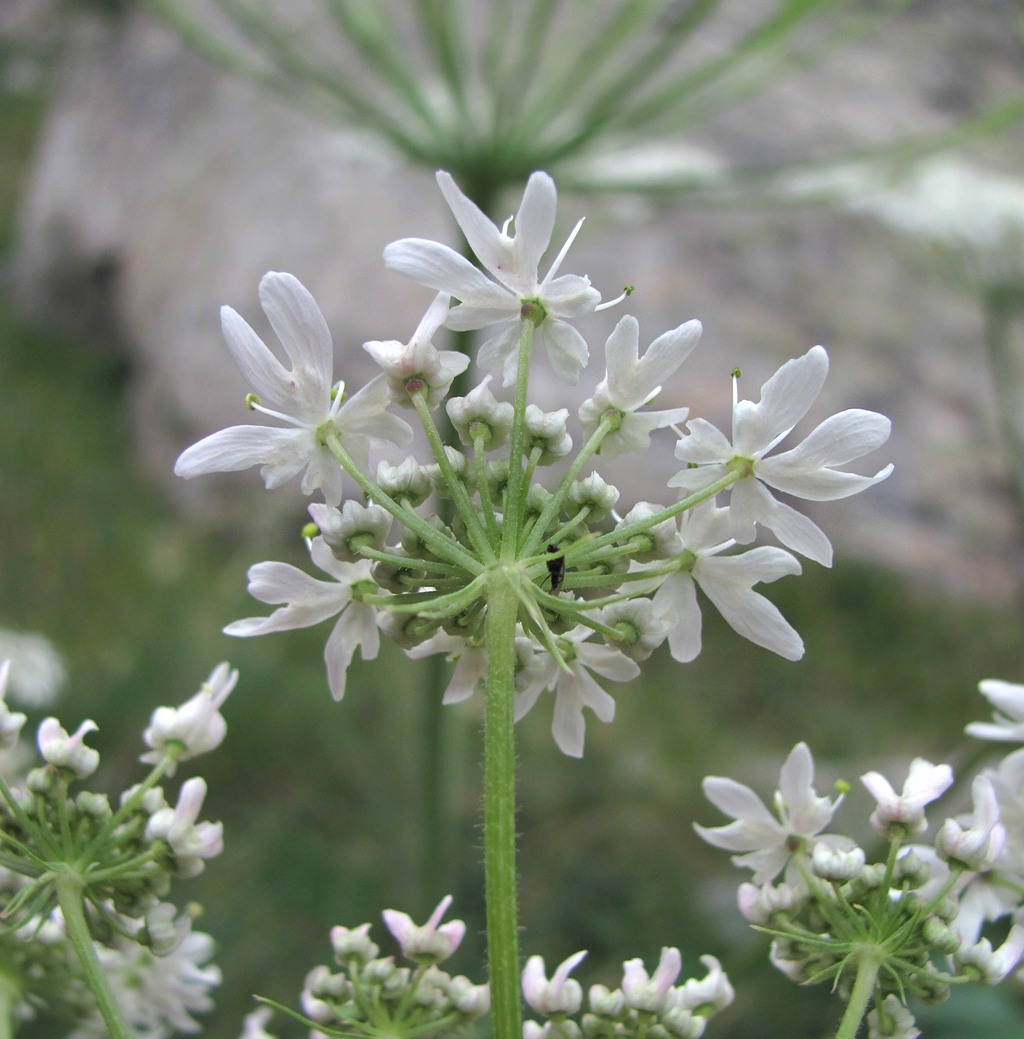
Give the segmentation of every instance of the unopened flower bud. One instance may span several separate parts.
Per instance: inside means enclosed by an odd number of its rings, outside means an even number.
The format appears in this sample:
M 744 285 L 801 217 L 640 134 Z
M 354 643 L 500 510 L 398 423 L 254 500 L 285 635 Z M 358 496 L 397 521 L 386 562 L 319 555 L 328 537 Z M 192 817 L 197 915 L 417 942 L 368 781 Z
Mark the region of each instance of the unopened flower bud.
M 622 638 L 616 641 L 605 635 L 605 641 L 614 646 L 627 656 L 638 662 L 648 659 L 655 649 L 664 642 L 673 625 L 670 620 L 655 616 L 652 601 L 644 598 L 638 598 L 608 605 L 601 612 L 601 622 L 621 633 Z
M 370 939 L 369 934 L 371 924 L 366 923 L 351 929 L 339 925 L 332 928 L 330 932 L 330 939 L 336 960 L 341 964 L 345 964 L 354 959 L 362 963 L 367 963 L 377 957 L 380 951 L 378 946 Z
M 961 946 L 961 938 L 958 932 L 938 916 L 930 916 L 923 924 L 921 933 L 923 937 L 934 950 L 945 955 L 953 955 Z
M 610 990 L 604 985 L 598 984 L 591 987 L 588 992 L 588 1002 L 592 1013 L 599 1017 L 614 1020 L 618 1019 L 625 1008 L 625 997 L 620 989 Z
M 960 820 L 948 818 L 942 825 L 936 837 L 936 851 L 941 858 L 949 862 L 951 867 L 982 872 L 991 868 L 1002 853 L 1006 843 L 1006 829 L 999 820 L 999 807 L 991 780 L 984 774 L 975 777 L 972 787 L 974 810 L 973 814 Z
M 377 482 L 381 489 L 392 498 L 405 502 L 412 507 L 416 507 L 428 497 L 431 491 L 431 483 L 429 478 L 413 457 L 409 457 L 396 465 L 385 460 L 379 463 L 377 473 Z
M 637 547 L 632 557 L 638 562 L 650 562 L 672 558 L 678 555 L 682 548 L 675 518 L 670 518 L 660 522 L 644 532 L 633 535 L 629 542 Z M 644 521 L 663 510 L 662 506 L 646 502 L 638 502 L 622 519 L 617 528 Z
M 633 1009 L 655 1013 L 662 1013 L 669 1005 L 668 994 L 681 969 L 681 955 L 678 949 L 666 946 L 662 951 L 658 966 L 653 975 L 648 975 L 642 960 L 638 958 L 625 962 L 622 989 L 627 1005 Z
M 606 483 L 599 474 L 593 473 L 582 480 L 574 482 L 570 488 L 565 505 L 567 513 L 574 515 L 586 507 L 588 511 L 587 520 L 597 522 L 609 514 L 619 499 L 619 491 L 611 485 Z
M 833 848 L 822 842 L 817 842 L 812 851 L 812 871 L 819 877 L 825 880 L 837 882 L 849 881 L 858 875 L 865 866 L 866 858 L 864 851 L 858 847 L 847 849 Z
M 309 511 L 326 544 L 337 559 L 346 562 L 353 562 L 363 557 L 359 553 L 359 548 L 368 547 L 380 551 L 384 549 L 386 539 L 393 522 L 392 516 L 381 507 L 373 504 L 365 505 L 353 499 L 348 499 L 343 504 L 341 510 L 322 503 L 314 503 L 309 506 Z
M 89 732 L 98 730 L 98 726 L 91 720 L 84 720 L 73 735 L 69 735 L 55 717 L 46 718 L 40 725 L 37 734 L 38 747 L 43 758 L 54 767 L 66 769 L 80 779 L 86 778 L 94 772 L 99 764 L 100 757 L 98 751 L 84 745 L 84 736 Z
M 471 1018 L 481 1017 L 490 1011 L 490 993 L 489 986 L 485 984 L 477 985 L 472 983 L 464 976 L 460 975 L 451 979 L 448 988 L 449 997 L 453 1006 L 461 1013 Z
M 464 445 L 473 447 L 475 440 L 480 440 L 485 450 L 490 450 L 501 446 L 507 439 L 512 426 L 514 409 L 510 403 L 497 401 L 487 386 L 492 376 L 487 376 L 477 387 L 464 397 L 450 398 L 446 404 L 446 410 Z
M 566 455 L 572 449 L 572 440 L 566 429 L 567 409 L 546 413 L 534 404 L 527 404 L 524 415 L 526 430 L 528 434 L 524 445 L 527 456 L 536 449 L 540 450 L 537 465 L 547 465 Z
M 7 750 L 13 747 L 17 742 L 22 728 L 26 720 L 26 715 L 20 712 L 11 712 L 6 703 L 6 696 L 11 664 L 11 660 L 3 660 L 0 664 L 0 750 Z

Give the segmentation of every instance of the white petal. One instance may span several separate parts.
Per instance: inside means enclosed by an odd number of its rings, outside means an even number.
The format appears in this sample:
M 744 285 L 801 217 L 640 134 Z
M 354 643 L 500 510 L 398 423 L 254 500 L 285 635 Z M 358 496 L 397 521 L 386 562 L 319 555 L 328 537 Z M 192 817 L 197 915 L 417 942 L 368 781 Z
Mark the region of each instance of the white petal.
M 697 600 L 695 584 L 690 574 L 678 571 L 667 577 L 653 598 L 656 615 L 670 620 L 672 624 L 668 637 L 671 655 L 677 662 L 686 663 L 696 658 L 701 648 L 702 619 Z
M 535 284 L 540 261 L 550 243 L 555 221 L 557 195 L 554 182 L 548 174 L 538 171 L 530 175 L 521 203 L 514 220 L 515 242 L 515 252 L 518 272 L 522 278 L 523 292 L 530 291 L 533 287 L 526 284 L 526 278 Z M 481 254 L 477 253 L 478 257 L 488 265 Z
M 737 453 L 745 457 L 757 457 L 778 437 L 792 428 L 806 413 L 820 392 L 828 372 L 828 357 L 824 349 L 817 345 L 802 357 L 788 361 L 762 386 L 760 402 L 756 406 L 744 401 L 734 411 L 734 446 Z
M 332 385 L 333 359 L 333 345 L 327 324 L 312 295 L 293 275 L 279 272 L 269 272 L 261 279 L 259 290 L 261 304 L 275 332 L 285 349 L 295 368 L 309 374 L 317 385 L 327 392 Z
M 542 340 L 547 349 L 548 358 L 556 375 L 565 382 L 574 385 L 578 382 L 579 376 L 589 357 L 589 353 L 585 339 L 573 326 L 561 321 L 553 321 L 549 319 L 538 329 L 538 339 Z
M 675 457 L 684 462 L 699 465 L 729 461 L 735 453 L 729 441 L 721 431 L 702 418 L 695 418 L 687 423 L 688 435 L 678 440 L 675 451 Z
M 246 384 L 258 394 L 264 404 L 276 410 L 287 410 L 292 401 L 291 380 L 289 372 L 242 317 L 230 307 L 224 306 L 220 311 L 222 333 L 227 347 Z
M 288 475 L 294 475 L 304 466 L 315 446 L 311 432 L 301 428 L 279 428 L 263 426 L 233 426 L 210 435 L 184 451 L 175 464 L 175 475 L 187 478 L 213 472 L 237 471 L 261 464 L 273 470 L 288 469 Z M 276 480 L 274 486 L 283 481 Z
M 499 300 L 511 298 L 507 291 L 497 286 L 467 259 L 443 244 L 423 239 L 408 238 L 389 244 L 383 254 L 386 265 L 420 284 L 448 294 L 463 302 L 478 302 L 498 305 Z

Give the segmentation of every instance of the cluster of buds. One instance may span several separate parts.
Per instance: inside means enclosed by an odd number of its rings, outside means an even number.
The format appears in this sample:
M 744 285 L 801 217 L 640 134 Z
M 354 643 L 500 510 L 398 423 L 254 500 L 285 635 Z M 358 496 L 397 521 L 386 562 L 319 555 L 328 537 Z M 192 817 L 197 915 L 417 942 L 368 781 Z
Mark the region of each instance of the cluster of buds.
M 626 1039 L 645 1037 L 652 1039 L 700 1039 L 710 1018 L 730 1004 L 734 997 L 733 988 L 717 960 L 710 955 L 700 958 L 708 973 L 702 979 L 690 978 L 676 985 L 683 964 L 677 948 L 663 948 L 658 966 L 652 975 L 648 973 L 641 958 L 624 962 L 621 986 L 613 991 L 601 984 L 590 987 L 587 999 L 588 1010 L 581 1013 L 583 1006 L 582 986 L 568 975 L 587 954 L 580 952 L 565 960 L 548 981 L 542 957 L 531 957 L 523 973 L 523 994 L 528 1005 L 544 1022 L 528 1021 L 524 1023 L 524 1039 Z
M 325 965 L 314 968 L 307 977 L 300 1000 L 309 1024 L 335 1034 L 337 1029 L 351 1036 L 376 1036 L 380 1035 L 436 1037 L 460 1034 L 490 1010 L 488 985 L 476 985 L 463 976 L 452 976 L 438 966 L 453 954 L 464 936 L 465 924 L 457 919 L 441 925 L 440 921 L 453 899 L 445 897 L 425 925 L 417 926 L 406 913 L 386 909 L 382 917 L 411 966 L 397 965 L 393 956 L 381 957 L 379 946 L 370 938 L 370 923 L 354 928 L 336 926 L 330 934 L 337 971 Z
M 884 852 L 875 863 L 849 836 L 825 833 L 848 787 L 833 800 L 815 794 L 814 763 L 805 743 L 796 745 L 783 766 L 772 812 L 750 788 L 723 777 L 707 777 L 703 787 L 710 800 L 735 821 L 725 826 L 695 829 L 710 844 L 739 853 L 732 861 L 753 871 L 753 881 L 740 884 L 740 911 L 754 926 L 773 936 L 770 958 L 777 968 L 798 983 L 829 982 L 847 1001 L 864 970 L 870 973 L 871 1036 L 910 1039 L 918 1033 L 906 1001 L 941 1002 L 954 987 L 968 983 L 997 984 L 1019 967 L 1024 951 L 1024 748 L 1007 755 L 996 767 L 979 773 L 972 781 L 972 811 L 943 820 L 930 844 L 921 840 L 930 828 L 925 809 L 954 784 L 951 766 L 915 759 L 899 792 L 877 771 L 860 777 L 875 802 L 869 823 L 884 841 Z M 994 723 L 973 723 L 966 731 L 982 738 L 1024 741 L 1024 687 L 989 679 L 980 688 L 999 710 Z M 983 932 L 987 924 L 996 924 L 1002 937 L 997 949 Z
M 801 572 L 796 553 L 828 566 L 833 552 L 824 531 L 776 494 L 816 501 L 846 498 L 888 477 L 891 465 L 868 477 L 837 468 L 883 445 L 891 428 L 885 416 L 855 408 L 833 415 L 788 451 L 775 450 L 809 411 L 827 378 L 828 356 L 820 346 L 787 363 L 762 385 L 760 401 L 739 400 L 735 370 L 732 437 L 689 415 L 686 407 L 650 407 L 698 342 L 702 325 L 693 319 L 654 338 L 642 353 L 639 322 L 626 314 L 605 340 L 603 378 L 578 408 L 574 435 L 567 407 L 548 412 L 527 401 L 535 348 L 544 347 L 553 376 L 575 385 L 591 353 L 573 322 L 606 306 L 587 277 L 558 273 L 579 223 L 545 275 L 537 273 L 554 228 L 556 191 L 547 174 L 532 174 L 516 217 L 496 227 L 443 172 L 437 182 L 483 270 L 444 244 L 407 238 L 385 248 L 385 264 L 438 293 L 411 339 L 362 344 L 383 371 L 349 398 L 334 376 L 333 346 L 326 321 L 308 291 L 291 275 L 269 272 L 260 283 L 261 306 L 290 359 L 289 369 L 232 308 L 222 309 L 222 328 L 233 359 L 254 390 L 250 407 L 283 425 L 234 426 L 212 434 L 182 452 L 175 469 L 183 477 L 259 466 L 268 488 L 301 474 L 302 492 L 325 499 L 310 506 L 309 549 L 320 579 L 283 562 L 259 562 L 249 572 L 249 591 L 258 600 L 278 607 L 270 616 L 241 619 L 224 629 L 235 636 L 255 636 L 337 618 L 324 653 L 332 695 L 343 697 L 347 669 L 358 648 L 364 660 L 376 657 L 382 631 L 412 655 L 444 654 L 457 663 L 445 702 L 470 697 L 487 672 L 490 609 L 499 584 L 517 601 L 516 629 L 501 636 L 517 642 L 516 715 L 521 718 L 546 691 L 555 695 L 553 735 L 563 753 L 583 754 L 585 708 L 608 723 L 616 705 L 599 680 L 628 681 L 662 642 L 681 663 L 694 659 L 702 648 L 698 587 L 740 635 L 791 660 L 804 653 L 800 635 L 754 586 Z M 664 503 L 638 502 L 620 511 L 620 493 L 591 468 L 595 459 L 646 451 L 658 430 L 672 434 L 681 470 L 669 480 Z M 470 365 L 465 354 L 436 348 L 432 339 L 443 326 L 455 331 L 493 330 L 476 353 L 476 364 L 489 373 L 468 392 L 448 397 L 453 383 Z M 423 464 L 410 457 L 380 463 L 375 479 L 368 471 L 370 449 L 404 448 L 412 439 L 407 414 L 417 417 L 433 457 Z M 498 399 L 491 384 L 494 375 L 515 388 L 513 401 Z M 784 545 L 750 548 L 760 526 Z M 443 405 L 456 437 L 448 444 L 435 414 Z M 540 471 L 558 462 L 564 471 L 550 477 Z
M 178 762 L 218 746 L 226 731 L 219 709 L 237 680 L 237 673 L 222 663 L 191 699 L 178 708 L 158 708 L 143 737 L 150 750 L 141 758 L 154 766 L 143 781 L 123 791 L 115 808 L 105 793 L 71 789 L 94 774 L 101 756 L 84 741 L 98 726 L 86 720 L 70 735 L 55 717 L 46 718 L 37 729 L 37 746 L 43 762 L 20 776 L 0 776 L 0 843 L 4 868 L 0 893 L 7 926 L 0 948 L 0 958 L 25 981 L 24 1005 L 58 1007 L 78 1006 L 84 1020 L 75 1036 L 106 1035 L 106 1026 L 84 984 L 72 920 L 82 920 L 81 940 L 97 946 L 96 954 L 127 1020 L 150 1035 L 170 1035 L 174 1028 L 198 1026 L 189 1012 L 210 1009 L 208 989 L 221 981 L 217 967 L 203 966 L 213 951 L 210 937 L 191 930 L 191 917 L 164 900 L 175 878 L 195 877 L 222 848 L 222 824 L 198 820 L 207 788 L 204 779 L 195 776 L 183 782 L 172 806 L 159 780 L 174 773 Z M 0 663 L 0 745 L 7 750 L 16 744 L 26 716 L 8 710 L 4 697 L 9 667 Z

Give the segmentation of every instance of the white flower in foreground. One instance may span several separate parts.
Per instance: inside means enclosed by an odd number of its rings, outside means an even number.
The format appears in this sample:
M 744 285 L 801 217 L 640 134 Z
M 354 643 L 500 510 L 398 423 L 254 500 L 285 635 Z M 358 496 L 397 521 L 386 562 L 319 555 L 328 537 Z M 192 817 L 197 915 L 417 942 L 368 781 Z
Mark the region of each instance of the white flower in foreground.
M 173 775 L 178 762 L 213 750 L 220 745 L 226 735 L 227 727 L 220 708 L 237 683 L 238 671 L 230 668 L 228 662 L 221 662 L 214 670 L 198 692 L 184 704 L 176 708 L 158 707 L 153 713 L 149 727 L 143 733 L 144 741 L 152 750 L 139 758 L 143 763 L 157 764 L 167 756 L 168 744 L 177 744 L 178 753 L 171 755 L 167 775 Z
M 396 341 L 369 341 L 362 346 L 385 372 L 392 397 L 396 403 L 406 407 L 413 407 L 411 396 L 416 393 L 424 393 L 429 407 L 433 408 L 439 405 L 448 391 L 454 378 L 468 367 L 470 359 L 468 355 L 456 350 L 438 351 L 431 339 L 443 325 L 449 313 L 449 296 L 445 293 L 439 293 L 425 314 L 408 344 L 403 344 Z
M 50 717 L 42 722 L 37 731 L 37 742 L 41 755 L 52 766 L 69 769 L 81 780 L 94 773 L 99 764 L 100 756 L 97 751 L 85 745 L 84 738 L 87 733 L 98 730 L 96 723 L 91 720 L 83 721 L 73 735 L 69 735 L 56 718 Z
M 775 605 L 752 588 L 755 584 L 772 582 L 786 575 L 801 573 L 800 561 L 783 549 L 765 546 L 735 555 L 720 555 L 735 544 L 730 534 L 729 510 L 718 508 L 711 500 L 682 514 L 679 539 L 678 569 L 666 577 L 653 598 L 655 613 L 671 624 L 668 637 L 672 657 L 682 663 L 696 658 L 701 648 L 702 618 L 695 589 L 700 587 L 729 624 L 741 636 L 790 660 L 800 659 L 804 651 L 802 640 Z
M 350 564 L 337 560 L 322 537 L 313 540 L 310 552 L 313 562 L 323 571 L 333 577 L 333 581 L 318 580 L 288 563 L 266 562 L 255 564 L 248 572 L 248 590 L 253 597 L 268 604 L 283 604 L 269 616 L 248 618 L 236 621 L 225 627 L 224 632 L 233 636 L 248 637 L 312 626 L 332 616 L 339 615 L 334 629 L 327 641 L 324 654 L 330 690 L 335 700 L 342 700 L 345 690 L 347 669 L 358 646 L 364 660 L 374 659 L 379 649 L 379 635 L 376 608 L 359 601 L 360 585 L 378 594 L 380 590 L 371 578 L 371 564 L 365 560 Z
M 224 339 L 239 370 L 254 391 L 253 408 L 285 424 L 285 428 L 252 425 L 228 427 L 205 438 L 183 452 L 175 465 L 175 474 L 187 478 L 213 472 L 237 471 L 259 465 L 267 489 L 275 488 L 303 471 L 302 492 L 307 495 L 319 488 L 328 502 L 336 505 L 342 498 L 342 470 L 324 443 L 325 431 L 332 427 L 338 431 L 346 451 L 365 469 L 369 447 L 385 443 L 408 444 L 412 436 L 410 426 L 385 410 L 391 399 L 386 378 L 380 375 L 347 400 L 342 385 L 333 382 L 333 345 L 327 324 L 311 294 L 290 273 L 268 272 L 259 283 L 260 302 L 293 367 L 288 370 L 237 312 L 228 306 L 221 309 Z
M 439 171 L 437 181 L 470 247 L 494 281 L 449 246 L 421 239 L 403 239 L 390 244 L 384 251 L 385 264 L 419 283 L 455 297 L 461 304 L 450 311 L 447 327 L 457 330 L 479 329 L 498 324 L 508 326 L 481 346 L 476 360 L 484 370 L 503 372 L 504 385 L 511 385 L 516 379 L 520 325 L 527 305 L 531 310 L 530 321 L 537 317 L 536 344 L 544 344 L 556 375 L 574 385 L 589 356 L 585 339 L 567 322 L 595 310 L 601 296 L 585 276 L 556 274 L 580 226 L 580 220 L 543 279 L 538 274 L 539 263 L 549 244 L 555 223 L 556 189 L 551 177 L 539 171 L 530 176 L 518 213 L 500 229 L 460 190 L 447 172 Z M 506 233 L 514 221 L 515 236 Z
M 209 1012 L 214 1006 L 209 990 L 222 982 L 221 970 L 208 962 L 214 953 L 214 943 L 209 934 L 193 931 L 167 956 L 154 956 L 148 949 L 128 940 L 114 948 L 97 944 L 96 951 L 122 1013 L 139 1039 L 166 1039 L 178 1033 L 195 1034 L 200 1030 L 199 1022 L 191 1015 Z M 89 1039 L 110 1034 L 97 1013 L 94 1026 L 90 1020 L 69 1034 L 68 1039 Z
M 685 360 L 699 340 L 702 329 L 700 321 L 692 320 L 661 335 L 650 344 L 643 357 L 639 358 L 639 324 L 633 316 L 626 315 L 619 321 L 606 343 L 606 374 L 592 396 L 580 405 L 579 416 L 587 438 L 593 433 L 607 412 L 618 424 L 601 442 L 601 454 L 611 457 L 632 451 L 640 451 L 649 447 L 651 431 L 683 422 L 688 414 L 687 407 L 658 411 L 639 411 L 658 395 L 665 380 L 671 376 Z
M 1006 829 L 1001 823 L 998 803 L 992 782 L 986 775 L 978 775 L 973 779 L 972 790 L 974 809 L 972 814 L 954 819 L 947 819 L 940 828 L 936 836 L 936 850 L 942 859 L 970 870 L 983 871 L 991 868 L 1003 850 L 1006 843 Z
M 870 818 L 871 825 L 884 836 L 893 828 L 899 829 L 903 835 L 917 836 L 925 832 L 928 825 L 925 817 L 924 806 L 939 797 L 953 782 L 953 772 L 948 764 L 935 765 L 921 758 L 917 758 L 912 762 L 901 794 L 897 794 L 889 782 L 880 773 L 872 771 L 862 776 L 861 781 L 876 800 L 877 806 Z
M 669 1005 L 669 997 L 670 991 L 680 972 L 682 964 L 681 955 L 677 948 L 662 947 L 659 964 L 653 975 L 649 975 L 644 966 L 642 959 L 637 958 L 625 962 L 621 989 L 625 998 L 626 1005 L 632 1009 L 657 1014 L 664 1012 Z
M 452 903 L 452 896 L 448 895 L 442 899 L 427 922 L 421 926 L 414 924 L 410 916 L 397 910 L 387 909 L 381 914 L 388 929 L 399 943 L 403 954 L 409 959 L 419 963 L 439 963 L 451 956 L 459 946 L 465 934 L 465 923 L 460 920 L 453 920 L 440 926 L 440 921 Z
M 1024 685 L 1017 684 L 995 679 L 989 679 L 979 682 L 979 690 L 991 703 L 996 710 L 993 714 L 994 722 L 972 722 L 965 728 L 966 733 L 977 738 L 1001 741 L 1024 741 Z
M 882 446 L 890 435 L 890 421 L 878 413 L 852 408 L 826 419 L 797 446 L 778 455 L 768 456 L 808 411 L 821 390 L 828 371 L 827 351 L 817 345 L 802 357 L 788 361 L 762 386 L 760 402 L 737 401 L 735 380 L 732 431 L 732 442 L 712 424 L 700 418 L 687 422 L 688 434 L 677 443 L 675 455 L 689 466 L 668 482 L 688 494 L 702 489 L 731 472 L 739 472 L 743 477 L 731 486 L 730 511 L 733 535 L 740 544 L 753 541 L 757 522 L 774 532 L 784 545 L 824 565 L 831 565 L 832 547 L 823 531 L 807 517 L 774 498 L 769 488 L 804 499 L 818 501 L 839 499 L 859 492 L 888 477 L 894 467 L 890 464 L 871 477 L 833 469 Z
M 831 819 L 842 798 L 838 797 L 833 801 L 817 795 L 813 787 L 814 767 L 812 755 L 806 744 L 802 742 L 795 746 L 780 771 L 779 787 L 774 796 L 775 815 L 771 813 L 752 789 L 729 778 L 708 776 L 702 785 L 705 794 L 712 803 L 736 821 L 724 826 L 709 828 L 694 824 L 695 830 L 704 840 L 716 847 L 745 854 L 733 856 L 735 865 L 754 870 L 753 884 L 764 884 L 775 878 L 797 850 L 809 850 L 810 837 L 834 847 L 848 847 L 853 843 L 848 838 L 819 835 Z
M 575 979 L 569 978 L 569 974 L 587 955 L 586 951 L 579 951 L 561 963 L 549 981 L 546 975 L 546 970 L 543 958 L 538 955 L 530 956 L 522 973 L 522 990 L 526 1002 L 534 1011 L 546 1017 L 556 1015 L 572 1015 L 578 1011 L 582 1003 L 582 987 Z
M 640 675 L 639 665 L 611 646 L 586 642 L 594 632 L 590 629 L 580 626 L 556 640 L 568 669 L 562 668 L 550 653 L 542 650 L 528 658 L 520 675 L 522 686 L 515 697 L 515 720 L 519 721 L 533 707 L 542 691 L 553 688 L 556 698 L 552 730 L 557 747 L 568 756 L 581 757 L 583 753 L 585 729 L 584 708 L 589 707 L 602 722 L 612 722 L 615 711 L 615 703 L 612 697 L 597 684 L 590 671 L 616 682 L 628 681 Z
M 187 878 L 198 875 L 204 868 L 204 860 L 218 856 L 223 849 L 223 823 L 196 822 L 206 796 L 207 786 L 202 777 L 191 777 L 182 784 L 176 806 L 163 808 L 152 814 L 146 827 L 146 837 L 151 840 L 165 840 L 175 857 L 178 875 Z

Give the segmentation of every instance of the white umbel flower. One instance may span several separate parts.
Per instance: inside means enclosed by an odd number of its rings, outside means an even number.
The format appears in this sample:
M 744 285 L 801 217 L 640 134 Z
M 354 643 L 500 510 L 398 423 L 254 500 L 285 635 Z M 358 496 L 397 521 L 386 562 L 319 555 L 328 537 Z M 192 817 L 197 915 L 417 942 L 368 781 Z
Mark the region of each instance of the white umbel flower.
M 419 283 L 451 295 L 460 302 L 448 315 L 447 326 L 457 330 L 479 329 L 495 325 L 505 326 L 497 335 L 483 343 L 476 357 L 483 370 L 502 372 L 505 385 L 511 385 L 516 379 L 520 326 L 524 305 L 532 304 L 543 309 L 543 319 L 537 327 L 536 342 L 545 346 L 554 372 L 563 380 L 574 385 L 589 356 L 585 339 L 569 322 L 596 309 L 601 297 L 586 277 L 575 275 L 556 276 L 564 255 L 579 229 L 581 220 L 542 279 L 537 269 L 549 245 L 554 227 L 557 194 L 553 180 L 543 171 L 530 176 L 518 213 L 499 229 L 457 186 L 449 173 L 439 171 L 437 181 L 470 247 L 494 281 L 449 246 L 421 239 L 404 239 L 390 244 L 384 251 L 385 264 Z M 514 224 L 515 235 L 508 235 L 509 224 Z
M 321 537 L 313 539 L 310 551 L 313 562 L 335 580 L 325 581 L 314 578 L 290 564 L 279 562 L 256 563 L 248 572 L 250 595 L 262 602 L 282 605 L 269 616 L 248 618 L 231 623 L 224 630 L 229 636 L 248 637 L 312 626 L 338 614 L 338 621 L 326 644 L 324 656 L 332 695 L 337 701 L 344 697 L 347 669 L 358 647 L 364 660 L 374 659 L 379 649 L 379 635 L 376 608 L 362 603 L 353 593 L 355 587 L 364 582 L 376 591 L 370 572 L 371 564 L 365 560 L 354 563 L 339 562 Z
M 688 494 L 704 488 L 732 471 L 744 474 L 731 488 L 730 514 L 733 537 L 742 544 L 753 541 L 757 522 L 771 530 L 785 546 L 824 565 L 831 565 L 832 547 L 823 531 L 804 515 L 772 496 L 771 490 L 814 501 L 836 500 L 855 494 L 890 476 L 892 464 L 869 477 L 834 469 L 876 449 L 888 441 L 891 425 L 885 415 L 853 408 L 826 419 L 797 446 L 776 456 L 770 454 L 805 415 L 823 387 L 829 364 L 826 351 L 818 345 L 802 357 L 787 362 L 762 386 L 760 402 L 733 400 L 732 441 L 708 421 L 698 418 L 687 422 L 688 434 L 677 443 L 675 456 L 688 465 L 668 482 Z
M 633 451 L 641 451 L 649 447 L 651 431 L 680 423 L 687 418 L 688 408 L 679 408 L 657 411 L 640 411 L 660 393 L 663 382 L 676 371 L 699 341 L 702 328 L 700 321 L 690 321 L 661 335 L 649 345 L 643 357 L 639 358 L 639 324 L 633 316 L 626 315 L 619 321 L 606 343 L 606 374 L 592 396 L 580 405 L 579 414 L 585 435 L 589 438 L 607 412 L 615 417 L 617 425 L 601 442 L 601 455 L 612 457 Z
M 979 690 L 990 702 L 995 709 L 992 722 L 972 722 L 966 728 L 967 734 L 982 739 L 1001 741 L 1024 741 L 1024 685 L 993 679 L 988 679 L 979 682 Z
M 391 399 L 385 375 L 379 376 L 346 400 L 341 386 L 333 381 L 333 345 L 327 324 L 310 292 L 291 274 L 271 272 L 262 277 L 259 290 L 261 304 L 293 367 L 288 370 L 237 312 L 226 306 L 221 311 L 223 336 L 237 366 L 255 393 L 252 406 L 285 426 L 233 426 L 206 437 L 182 453 L 175 466 L 175 474 L 187 478 L 213 472 L 239 471 L 259 464 L 266 488 L 274 488 L 303 472 L 301 491 L 308 495 L 319 489 L 329 504 L 337 504 L 342 498 L 342 470 L 324 443 L 324 430 L 331 425 L 339 431 L 345 449 L 364 469 L 369 447 L 387 443 L 402 445 L 411 442 L 411 429 L 405 422 L 385 410 Z
M 753 883 L 759 885 L 773 880 L 789 861 L 795 849 L 804 846 L 811 837 L 835 847 L 849 847 L 852 842 L 847 838 L 819 836 L 830 821 L 842 798 L 838 797 L 833 801 L 817 795 L 813 786 L 814 762 L 809 748 L 802 742 L 796 745 L 781 769 L 778 789 L 774 797 L 775 815 L 770 811 L 752 789 L 729 778 L 708 776 L 703 782 L 704 793 L 715 806 L 735 821 L 713 829 L 694 824 L 695 831 L 712 846 L 744 854 L 733 856 L 734 864 L 754 870 Z
M 871 825 L 885 836 L 893 826 L 909 836 L 917 836 L 925 832 L 928 826 L 924 811 L 924 806 L 939 797 L 953 782 L 953 772 L 948 764 L 935 765 L 921 758 L 916 758 L 912 762 L 901 793 L 897 794 L 891 784 L 880 773 L 872 771 L 862 776 L 861 781 L 878 803 L 870 819 Z

